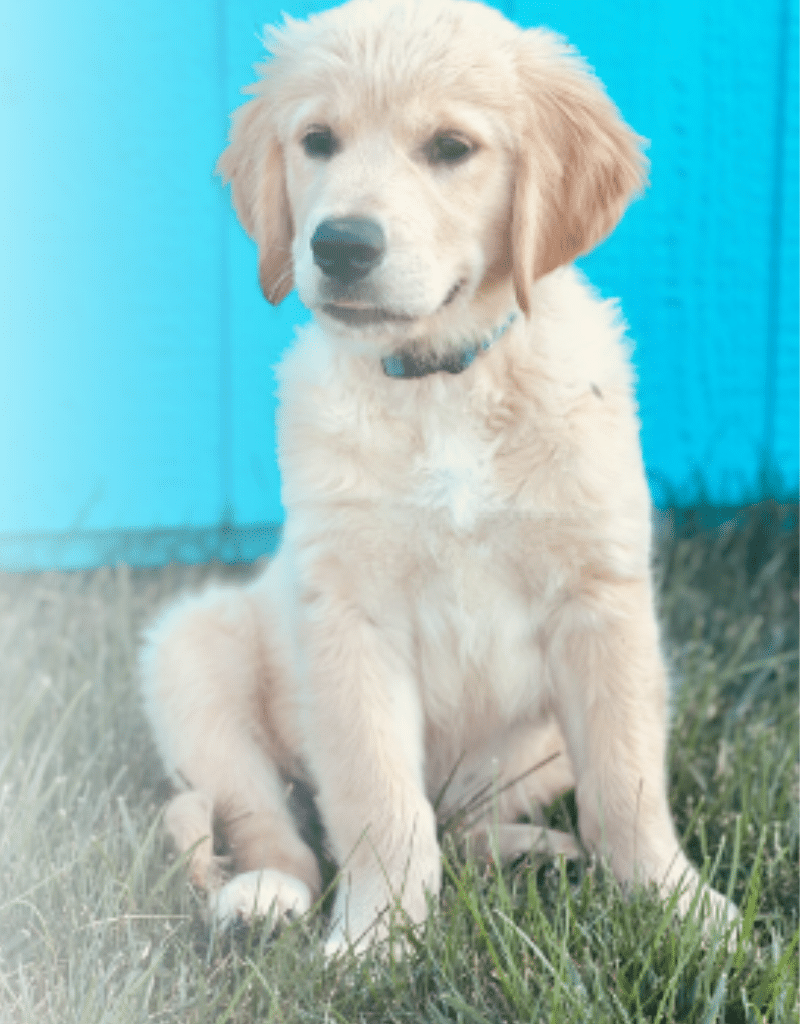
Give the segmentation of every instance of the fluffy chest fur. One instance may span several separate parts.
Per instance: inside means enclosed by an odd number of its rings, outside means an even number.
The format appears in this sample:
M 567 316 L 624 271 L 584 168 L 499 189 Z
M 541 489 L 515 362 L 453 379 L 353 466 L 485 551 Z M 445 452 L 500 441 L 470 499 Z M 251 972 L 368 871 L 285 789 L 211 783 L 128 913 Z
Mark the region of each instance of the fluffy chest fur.
M 628 353 L 616 304 L 600 300 L 573 268 L 553 272 L 535 288 L 535 309 L 463 374 L 437 373 L 416 382 L 384 377 L 378 360 L 350 356 L 316 326 L 302 333 L 280 367 L 278 438 L 287 522 L 299 516 L 298 536 L 335 520 L 341 530 L 365 531 L 360 512 L 374 521 L 368 528 L 417 546 L 422 535 L 446 534 L 448 541 L 482 536 L 500 541 L 508 527 L 521 527 L 528 537 L 534 528 L 540 546 L 556 532 L 571 528 L 595 531 L 598 541 L 629 529 L 625 508 L 640 516 L 649 504 L 641 463 Z M 609 494 L 608 479 L 615 475 L 620 482 Z M 312 507 L 323 515 L 306 515 Z
M 341 355 L 314 329 L 304 336 L 282 366 L 279 439 L 289 544 L 301 583 L 317 575 L 324 562 L 327 585 L 338 588 L 350 603 L 390 636 L 421 684 L 426 716 L 433 723 L 464 734 L 490 729 L 540 707 L 546 696 L 543 650 L 547 619 L 587 575 L 636 575 L 647 560 L 646 543 L 629 534 L 626 507 L 640 516 L 644 478 L 619 491 L 619 516 L 610 508 L 605 477 L 616 461 L 636 452 L 629 383 L 620 338 L 623 330 L 611 318 L 594 333 L 581 328 L 581 304 L 590 306 L 593 321 L 602 305 L 571 276 L 561 281 L 563 305 L 551 301 L 532 327 L 526 324 L 462 375 L 439 374 L 414 382 L 384 378 L 368 361 Z M 570 356 L 573 338 L 582 342 L 581 360 Z
M 494 469 L 494 444 L 484 438 L 476 437 L 474 430 L 456 431 L 448 423 L 426 424 L 424 448 L 411 456 L 409 468 L 409 489 L 406 499 L 409 506 L 439 518 L 444 528 L 449 527 L 455 535 L 471 533 L 489 516 L 496 514 L 503 506 Z

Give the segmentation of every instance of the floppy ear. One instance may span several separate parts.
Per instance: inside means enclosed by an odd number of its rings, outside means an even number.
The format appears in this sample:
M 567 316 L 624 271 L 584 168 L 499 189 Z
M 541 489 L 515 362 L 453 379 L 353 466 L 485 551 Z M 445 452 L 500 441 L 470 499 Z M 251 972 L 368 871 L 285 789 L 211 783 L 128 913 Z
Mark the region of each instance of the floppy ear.
M 572 47 L 554 33 L 539 29 L 522 33 L 518 58 L 518 70 L 523 92 L 523 126 L 513 199 L 512 230 L 513 280 L 520 308 L 527 314 L 530 309 L 530 291 L 535 280 L 591 249 L 612 231 L 635 193 L 645 187 L 648 162 L 641 151 L 645 141 L 627 126 L 597 79 Z
M 234 208 L 245 230 L 257 242 L 259 250 L 259 280 L 262 292 L 271 304 L 278 305 L 293 288 L 293 275 L 291 246 L 294 230 L 286 191 L 283 152 L 273 130 L 267 102 L 259 97 L 243 105 L 234 115 L 229 144 L 218 160 L 217 169 L 225 184 L 231 183 Z

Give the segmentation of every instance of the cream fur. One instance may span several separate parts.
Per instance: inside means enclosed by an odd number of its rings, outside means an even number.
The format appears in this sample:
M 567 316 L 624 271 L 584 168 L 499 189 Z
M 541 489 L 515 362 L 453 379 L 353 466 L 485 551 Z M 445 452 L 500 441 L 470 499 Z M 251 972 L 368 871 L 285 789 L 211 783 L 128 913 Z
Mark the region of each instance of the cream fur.
M 169 810 L 168 826 L 181 850 L 192 849 L 191 876 L 212 891 L 218 918 L 305 908 L 320 890 L 319 872 L 284 803 L 285 780 L 293 775 L 311 782 L 342 875 L 328 949 L 369 941 L 385 929 L 385 910 L 394 899 L 417 922 L 441 883 L 433 802 L 449 781 L 439 810 L 446 817 L 491 786 L 497 798 L 482 803 L 470 821 L 476 837 L 506 856 L 536 846 L 573 856 L 573 839 L 515 823 L 575 785 L 583 843 L 609 857 L 619 879 L 685 887 L 677 905 L 685 912 L 700 883 L 676 841 L 665 794 L 666 686 L 650 577 L 649 496 L 642 465 L 628 349 L 617 305 L 600 299 L 570 262 L 610 232 L 645 179 L 641 144 L 574 51 L 546 30 L 521 31 L 494 11 L 467 0 L 353 0 L 342 7 L 271 32 L 271 61 L 235 121 L 221 165 L 242 222 L 258 244 L 260 280 L 266 297 L 277 303 L 295 286 L 315 317 L 280 365 L 278 434 L 286 523 L 281 550 L 254 584 L 240 589 L 216 587 L 169 610 L 151 630 L 142 660 L 145 704 L 164 763 L 183 792 Z M 309 245 L 317 225 L 330 217 L 362 217 L 381 224 L 387 243 L 384 258 L 363 280 L 345 287 L 325 277 Z M 402 346 L 442 353 L 479 339 L 516 310 L 519 315 L 507 332 L 462 373 L 393 380 L 379 360 Z M 456 133 L 473 147 L 467 159 L 450 164 L 430 160 L 425 147 L 441 132 Z M 213 814 L 225 826 L 237 874 L 226 886 L 209 839 Z M 335 153 L 308 156 L 302 139 L 320 126 L 333 132 Z M 348 326 L 324 308 L 331 303 L 376 315 L 370 326 Z M 711 912 L 726 922 L 735 912 L 719 894 L 705 890 Z M 494 814 L 500 833 L 486 838 Z

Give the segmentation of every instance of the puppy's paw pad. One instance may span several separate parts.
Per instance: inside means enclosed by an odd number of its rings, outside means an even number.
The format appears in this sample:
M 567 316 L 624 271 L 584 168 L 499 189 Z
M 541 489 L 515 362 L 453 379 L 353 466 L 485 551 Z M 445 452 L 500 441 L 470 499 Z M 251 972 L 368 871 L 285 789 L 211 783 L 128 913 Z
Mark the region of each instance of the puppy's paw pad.
M 236 875 L 216 893 L 210 899 L 211 914 L 219 926 L 226 927 L 237 920 L 248 921 L 255 917 L 266 917 L 272 915 L 274 924 L 291 915 L 303 915 L 311 906 L 311 895 L 308 886 L 300 880 L 279 870 L 261 869 Z

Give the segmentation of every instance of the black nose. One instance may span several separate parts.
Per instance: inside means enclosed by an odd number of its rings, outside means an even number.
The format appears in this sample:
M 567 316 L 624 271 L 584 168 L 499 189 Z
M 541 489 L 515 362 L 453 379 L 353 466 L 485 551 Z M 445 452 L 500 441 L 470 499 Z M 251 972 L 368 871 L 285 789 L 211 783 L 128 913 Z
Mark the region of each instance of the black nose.
M 382 228 L 376 222 L 361 218 L 336 218 L 322 221 L 314 232 L 311 242 L 315 262 L 325 275 L 346 284 L 364 277 L 381 262 L 385 252 L 385 240 Z

